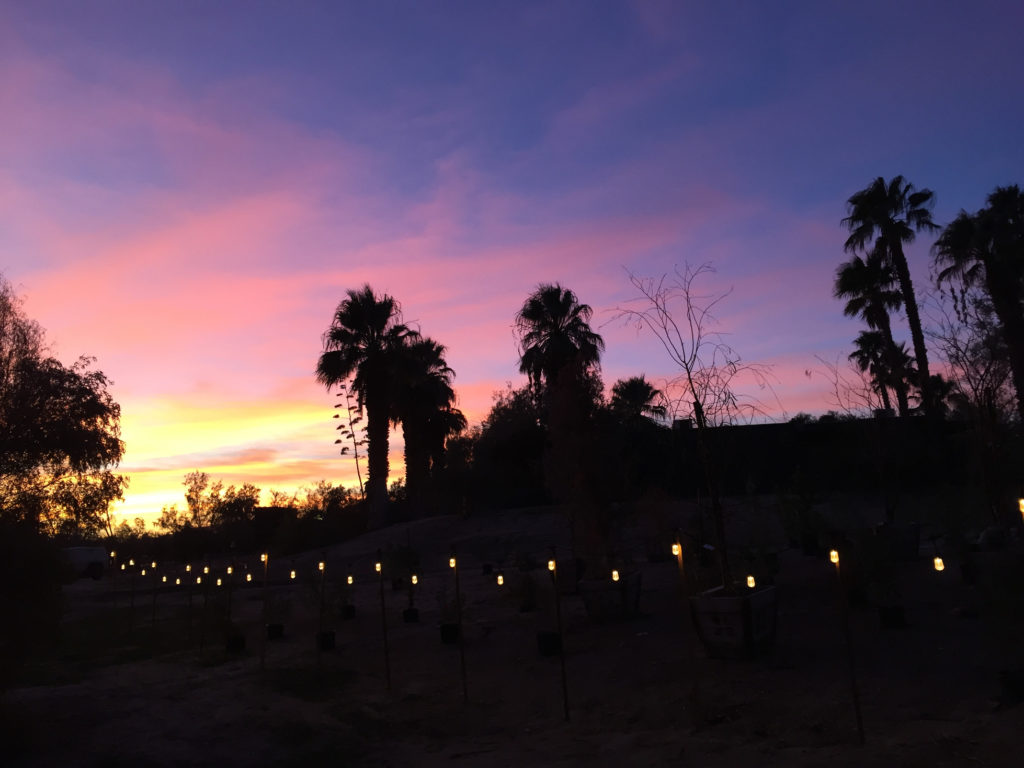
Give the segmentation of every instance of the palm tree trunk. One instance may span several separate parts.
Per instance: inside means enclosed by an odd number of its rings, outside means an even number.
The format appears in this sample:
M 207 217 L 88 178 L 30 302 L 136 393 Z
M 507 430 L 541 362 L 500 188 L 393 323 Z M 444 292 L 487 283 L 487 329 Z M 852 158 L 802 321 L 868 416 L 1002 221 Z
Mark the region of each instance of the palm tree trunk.
M 922 404 L 926 414 L 932 413 L 935 405 L 932 401 L 930 375 L 926 348 L 918 308 L 907 261 L 901 247 L 897 245 L 890 250 L 890 257 L 896 269 L 912 339 L 916 359 L 918 366 L 919 385 L 922 398 Z
M 429 455 L 421 432 L 426 428 L 423 424 L 414 422 L 406 422 L 403 426 L 403 431 L 405 443 L 406 481 L 406 490 L 412 519 L 425 516 L 428 507 L 426 496 L 429 479 Z
M 878 391 L 882 399 L 883 407 L 886 411 L 891 411 L 891 403 L 888 391 L 888 387 L 882 382 L 877 382 L 878 387 Z

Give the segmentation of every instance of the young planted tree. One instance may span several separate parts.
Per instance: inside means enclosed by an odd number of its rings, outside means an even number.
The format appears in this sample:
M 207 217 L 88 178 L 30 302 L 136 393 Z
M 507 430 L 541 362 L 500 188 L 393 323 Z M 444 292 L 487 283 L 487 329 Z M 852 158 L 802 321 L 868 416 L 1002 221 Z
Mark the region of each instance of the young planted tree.
M 938 406 L 932 391 L 927 352 L 918 306 L 903 245 L 913 242 L 918 232 L 931 232 L 939 229 L 932 219 L 930 210 L 934 203 L 934 193 L 927 189 L 918 190 L 901 176 L 895 176 L 888 183 L 880 176 L 848 199 L 848 216 L 841 221 L 850 233 L 844 245 L 845 252 L 875 254 L 896 274 L 912 339 L 924 409 L 926 413 L 933 413 Z
M 711 501 L 720 571 L 725 590 L 733 588 L 715 458 L 711 449 L 708 427 L 728 423 L 743 413 L 758 410 L 758 405 L 737 395 L 732 386 L 737 376 L 748 374 L 762 387 L 768 387 L 768 371 L 764 366 L 745 364 L 712 328 L 714 321 L 713 310 L 729 293 L 707 296 L 698 291 L 699 280 L 714 271 L 709 264 L 695 268 L 687 265 L 659 278 L 645 278 L 629 273 L 629 280 L 639 295 L 632 306 L 620 307 L 618 316 L 654 334 L 680 374 L 671 385 L 678 391 L 673 400 L 677 407 L 673 415 L 692 414 L 697 426 L 697 439 L 706 485 Z
M 366 495 L 369 506 L 369 526 L 380 527 L 387 524 L 389 424 L 392 411 L 392 381 L 402 347 L 419 336 L 402 322 L 399 304 L 392 296 L 375 294 L 368 284 L 360 290 L 349 290 L 346 298 L 337 307 L 332 323 L 323 338 L 324 350 L 319 359 L 316 371 L 317 380 L 329 388 L 340 384 L 351 378 L 351 386 L 367 416 L 368 464 Z

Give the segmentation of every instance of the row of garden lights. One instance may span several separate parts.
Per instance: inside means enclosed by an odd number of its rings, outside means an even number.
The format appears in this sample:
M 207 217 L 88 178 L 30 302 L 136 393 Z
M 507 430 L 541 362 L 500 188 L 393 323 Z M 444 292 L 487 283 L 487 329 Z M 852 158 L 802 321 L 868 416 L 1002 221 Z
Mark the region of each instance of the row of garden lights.
M 942 557 L 937 556 L 933 558 L 933 567 L 935 571 L 943 571 L 945 567 Z M 681 554 L 681 545 L 675 541 L 670 548 L 673 556 L 679 558 Z M 831 549 L 830 560 L 833 564 L 839 565 L 839 550 Z M 752 589 L 756 587 L 755 575 L 747 574 L 746 579 L 747 587 Z M 611 569 L 611 580 L 616 583 L 622 578 L 619 569 Z M 497 586 L 503 586 L 505 581 L 503 572 L 499 570 L 496 575 Z M 547 563 L 547 569 L 553 573 L 556 569 L 556 561 L 550 558 Z M 375 573 L 382 574 L 382 562 L 378 560 L 374 563 Z M 325 573 L 326 563 L 320 560 L 317 565 L 318 572 Z M 418 585 L 419 577 L 416 573 L 410 575 L 411 585 Z M 457 562 L 455 557 L 450 557 L 449 568 L 456 569 Z M 297 570 L 291 569 L 288 577 L 294 581 L 297 577 Z M 259 558 L 266 568 L 268 556 L 265 552 Z M 355 580 L 353 575 L 349 574 L 346 580 L 348 585 L 353 585 Z M 252 573 L 246 572 L 246 583 L 252 583 Z M 233 573 L 233 566 L 227 566 L 226 573 L 230 577 Z M 207 575 L 211 572 L 209 566 L 204 566 L 202 574 Z M 188 563 L 185 567 L 186 573 L 191 573 L 192 565 Z M 129 559 L 127 566 L 134 567 L 135 563 L 134 559 Z M 196 576 L 196 585 L 202 584 L 202 577 Z M 151 561 L 150 566 L 154 571 L 157 566 L 156 561 Z M 217 577 L 216 586 L 222 586 L 222 579 Z M 1024 499 L 1020 499 L 1020 504 L 1024 515 Z M 146 576 L 146 568 L 141 568 L 140 575 Z M 175 581 L 176 586 L 182 584 L 179 576 Z M 165 574 L 161 579 L 165 583 L 169 580 Z M 126 564 L 122 563 L 121 570 L 125 572 Z M 110 554 L 111 558 L 117 557 L 113 550 Z

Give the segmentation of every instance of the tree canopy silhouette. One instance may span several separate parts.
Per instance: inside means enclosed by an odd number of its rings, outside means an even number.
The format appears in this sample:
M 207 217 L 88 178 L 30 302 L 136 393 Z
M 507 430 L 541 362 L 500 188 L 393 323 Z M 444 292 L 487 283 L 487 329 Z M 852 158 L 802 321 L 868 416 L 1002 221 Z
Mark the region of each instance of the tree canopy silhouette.
M 902 307 L 902 295 L 897 288 L 897 279 L 894 271 L 879 251 L 874 250 L 864 258 L 857 256 L 837 268 L 833 295 L 839 299 L 845 299 L 844 314 L 853 317 L 861 317 L 878 336 L 861 334 L 860 339 L 869 343 L 870 351 L 858 341 L 858 349 L 855 353 L 858 364 L 870 358 L 870 364 L 861 365 L 861 371 L 870 370 L 876 382 L 881 384 L 879 391 L 886 409 L 891 409 L 887 388 L 892 387 L 896 393 L 900 416 L 905 417 L 909 412 L 907 380 L 895 373 L 906 373 L 908 369 L 900 365 L 900 354 L 892 333 L 889 313 Z
M 939 283 L 961 280 L 965 287 L 981 285 L 987 294 L 1007 347 L 1017 398 L 1017 407 L 1020 418 L 1024 421 L 1024 275 L 1024 195 L 1017 185 L 995 188 L 988 197 L 986 206 L 973 215 L 961 210 L 957 217 L 945 228 L 933 248 L 934 264 L 941 270 L 936 278 Z
M 121 498 L 128 479 L 113 472 L 125 449 L 120 437 L 120 408 L 108 391 L 109 381 L 101 371 L 92 369 L 93 360 L 84 356 L 69 367 L 47 354 L 43 329 L 24 315 L 19 300 L 6 280 L 0 277 L 0 516 L 31 525 L 46 533 L 94 537 L 110 528 L 109 503 Z

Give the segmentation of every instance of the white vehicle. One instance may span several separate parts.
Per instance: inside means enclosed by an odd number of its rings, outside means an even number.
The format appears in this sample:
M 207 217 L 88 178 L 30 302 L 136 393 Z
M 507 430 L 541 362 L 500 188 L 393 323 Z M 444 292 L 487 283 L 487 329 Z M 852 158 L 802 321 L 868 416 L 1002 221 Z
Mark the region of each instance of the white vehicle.
M 62 554 L 77 577 L 90 577 L 97 580 L 103 577 L 106 568 L 108 556 L 104 547 L 100 546 L 65 547 Z

